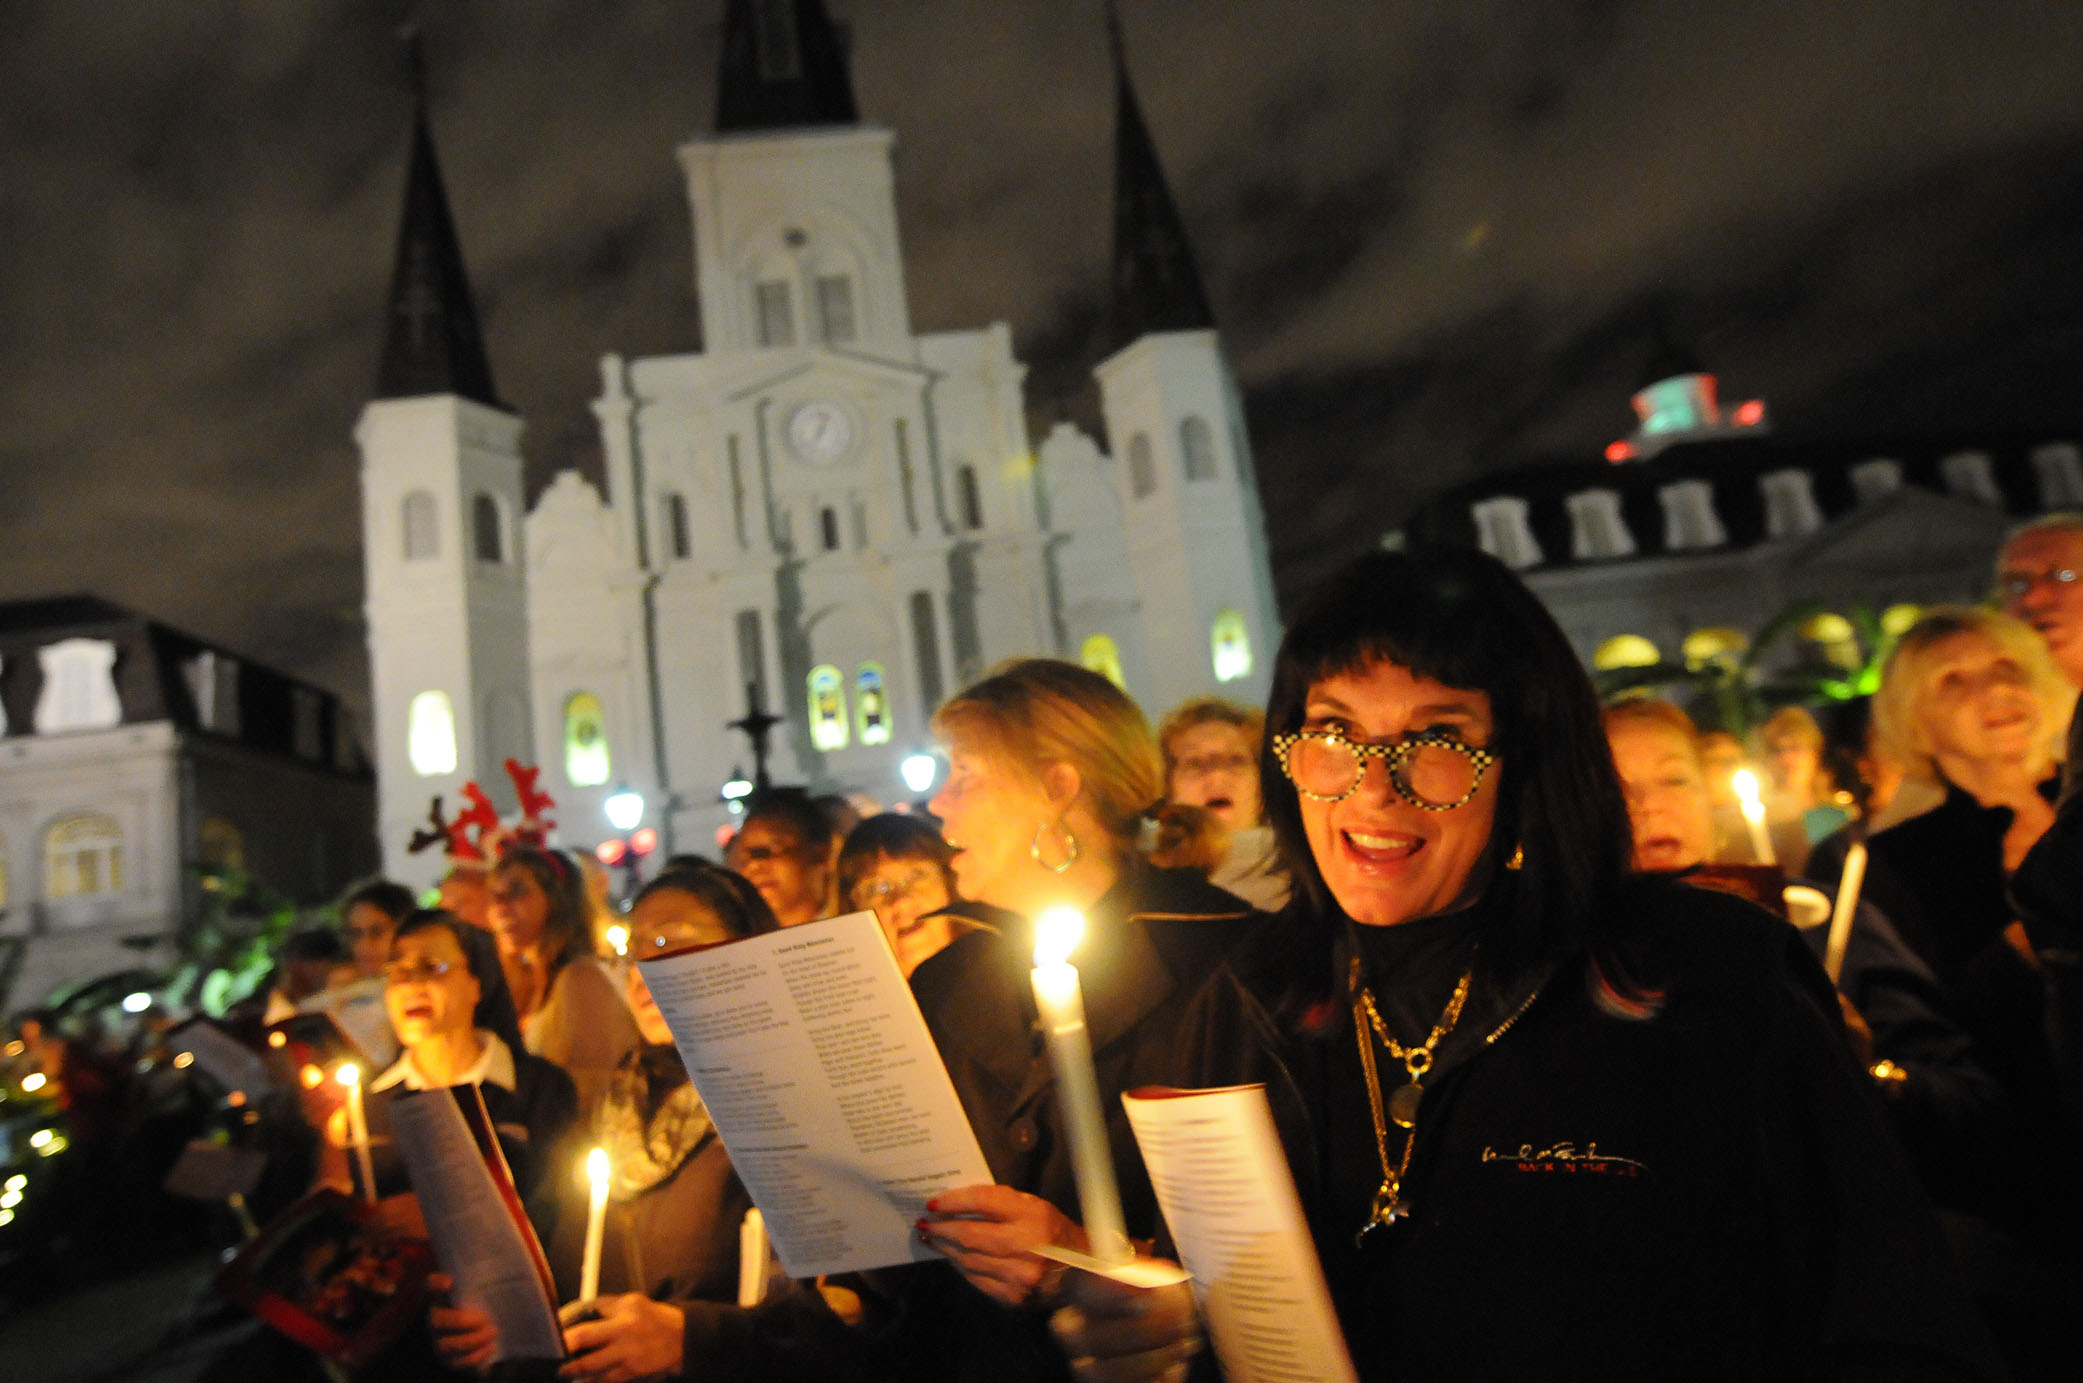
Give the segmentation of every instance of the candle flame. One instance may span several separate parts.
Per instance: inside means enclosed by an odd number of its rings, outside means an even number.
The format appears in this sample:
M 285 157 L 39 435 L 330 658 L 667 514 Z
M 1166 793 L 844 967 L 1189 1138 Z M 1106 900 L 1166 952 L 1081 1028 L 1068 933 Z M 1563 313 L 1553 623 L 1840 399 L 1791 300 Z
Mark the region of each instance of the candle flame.
M 1046 910 L 1036 921 L 1035 932 L 1034 964 L 1038 967 L 1065 963 L 1082 940 L 1086 920 L 1077 909 L 1065 905 Z
M 606 941 L 617 956 L 626 956 L 630 935 L 630 928 L 622 923 L 608 925 L 604 931 Z
M 350 1062 L 342 1064 L 336 1071 L 335 1079 L 344 1087 L 352 1088 L 358 1085 L 360 1081 L 360 1070 L 357 1064 Z
M 603 1147 L 595 1147 L 587 1155 L 587 1171 L 589 1180 L 593 1186 L 598 1187 L 606 1183 L 609 1177 L 610 1167 L 608 1154 Z
M 1757 777 L 1749 768 L 1737 769 L 1732 778 L 1732 786 L 1740 800 L 1745 817 L 1752 820 L 1762 819 L 1763 806 Z

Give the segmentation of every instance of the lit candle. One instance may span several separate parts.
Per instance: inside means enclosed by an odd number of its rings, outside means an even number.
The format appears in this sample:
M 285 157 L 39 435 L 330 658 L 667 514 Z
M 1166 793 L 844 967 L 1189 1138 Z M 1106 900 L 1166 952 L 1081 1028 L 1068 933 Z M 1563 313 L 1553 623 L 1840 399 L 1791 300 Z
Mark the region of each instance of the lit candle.
M 586 1165 L 590 1186 L 589 1212 L 583 1251 L 580 1297 L 581 1302 L 591 1302 L 597 1295 L 604 1234 L 604 1224 L 609 1185 L 609 1158 L 604 1148 L 596 1147 L 589 1152 Z
M 347 1062 L 338 1067 L 335 1080 L 347 1090 L 346 1105 L 349 1139 L 355 1151 L 365 1199 L 371 1203 L 376 1202 L 377 1194 L 358 1064 Z
M 1854 840 L 1848 848 L 1841 873 L 1840 882 L 1832 914 L 1825 955 L 1825 969 L 1833 985 L 1840 979 L 1853 918 L 1859 898 L 1867 865 L 1867 847 L 1863 840 Z
M 1091 1255 L 1108 1264 L 1126 1263 L 1134 1257 L 1124 1227 L 1077 972 L 1067 959 L 1083 935 L 1084 919 L 1075 909 L 1057 907 L 1037 918 L 1033 987 L 1057 1085 L 1058 1107 L 1071 1156 Z
M 741 1307 L 757 1306 L 763 1299 L 766 1291 L 769 1247 L 761 1212 L 755 1207 L 747 1210 L 741 1225 L 739 1303 Z
M 1758 863 L 1772 867 L 1778 864 L 1765 823 L 1765 810 L 1756 776 L 1750 769 L 1738 769 L 1733 776 L 1732 784 L 1740 800 L 1743 814 L 1747 822 L 1755 856 Z

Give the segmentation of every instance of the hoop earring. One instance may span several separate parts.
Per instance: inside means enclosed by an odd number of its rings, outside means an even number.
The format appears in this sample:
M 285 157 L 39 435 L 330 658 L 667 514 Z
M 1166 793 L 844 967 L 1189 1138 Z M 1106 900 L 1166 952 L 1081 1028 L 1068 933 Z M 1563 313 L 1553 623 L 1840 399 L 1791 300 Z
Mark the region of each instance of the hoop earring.
M 1046 822 L 1039 826 L 1030 847 L 1030 856 L 1036 863 L 1058 875 L 1065 873 L 1080 857 L 1079 844 L 1073 832 L 1059 821 L 1053 825 L 1062 834 L 1064 843 L 1064 857 L 1060 863 L 1052 863 L 1044 858 L 1042 844 L 1044 837 L 1051 828 L 1051 824 Z

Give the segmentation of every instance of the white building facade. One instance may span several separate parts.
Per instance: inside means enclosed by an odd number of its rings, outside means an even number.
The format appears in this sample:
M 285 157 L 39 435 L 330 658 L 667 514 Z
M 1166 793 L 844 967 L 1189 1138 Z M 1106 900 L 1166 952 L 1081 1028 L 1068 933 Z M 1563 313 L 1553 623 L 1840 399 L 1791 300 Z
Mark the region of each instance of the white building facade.
M 891 170 L 892 134 L 858 121 L 842 55 L 815 0 L 787 6 L 732 3 L 727 16 L 717 131 L 683 146 L 704 349 L 681 355 L 601 361 L 600 423 L 607 494 L 566 472 L 520 520 L 519 420 L 494 395 L 423 117 L 417 131 L 382 386 L 361 420 L 369 624 L 386 868 L 407 882 L 426 882 L 439 861 L 403 851 L 437 793 L 453 807 L 468 779 L 499 795 L 504 756 L 541 763 L 563 843 L 588 847 L 611 834 L 599 806 L 618 785 L 643 792 L 671 848 L 706 849 L 728 818 L 720 787 L 753 764 L 746 737 L 726 726 L 753 706 L 780 715 L 767 767 L 774 781 L 895 799 L 900 759 L 930 745 L 929 717 L 943 699 L 1008 656 L 1067 656 L 1109 673 L 1155 715 L 1194 693 L 1262 701 L 1279 626 L 1240 400 L 1125 77 L 1117 172 L 1115 348 L 1096 370 L 1112 452 L 1066 424 L 1035 448 L 1009 326 L 919 334 L 910 321 Z

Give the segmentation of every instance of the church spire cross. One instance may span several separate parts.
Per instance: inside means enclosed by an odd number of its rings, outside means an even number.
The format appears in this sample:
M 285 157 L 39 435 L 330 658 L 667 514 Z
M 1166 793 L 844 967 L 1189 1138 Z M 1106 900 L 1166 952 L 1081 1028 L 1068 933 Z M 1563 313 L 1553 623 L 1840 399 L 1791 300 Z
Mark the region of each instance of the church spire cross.
M 498 400 L 428 124 L 424 66 L 417 26 L 405 29 L 408 72 L 414 95 L 413 141 L 388 305 L 386 330 L 375 397 L 388 399 L 452 393 L 494 407 L 503 407 Z
M 856 124 L 859 118 L 851 83 L 844 39 L 820 0 L 731 0 L 725 16 L 716 126 L 719 134 L 815 126 Z
M 1109 0 L 1106 11 L 1117 92 L 1116 173 L 1109 349 L 1117 351 L 1149 333 L 1213 328 L 1214 320 L 1202 282 L 1129 77 L 1117 6 Z

